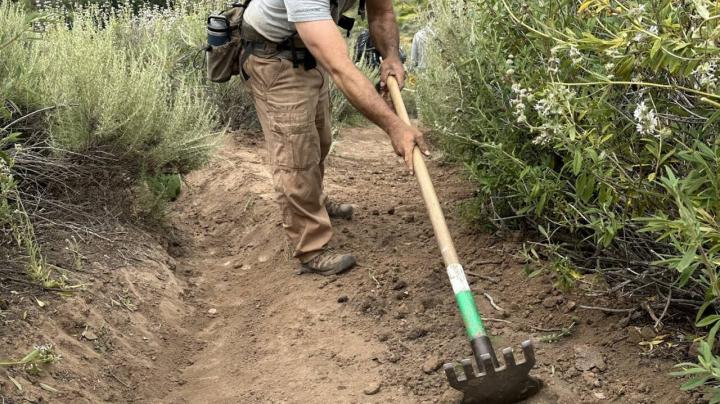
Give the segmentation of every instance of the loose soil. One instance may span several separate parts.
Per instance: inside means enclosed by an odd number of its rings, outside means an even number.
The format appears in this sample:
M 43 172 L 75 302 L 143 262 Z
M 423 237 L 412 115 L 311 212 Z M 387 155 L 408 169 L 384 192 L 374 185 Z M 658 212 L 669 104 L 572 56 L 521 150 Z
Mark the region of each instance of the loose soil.
M 376 128 L 345 129 L 328 162 L 326 191 L 333 199 L 357 205 L 353 221 L 336 221 L 332 247 L 357 254 L 359 265 L 347 274 L 328 278 L 295 274 L 297 266 L 280 225 L 262 141 L 257 135 L 238 134 L 227 141 L 218 158 L 204 169 L 190 175 L 180 199 L 172 204 L 167 226 L 159 233 L 124 226 L 112 240 L 92 239 L 82 243 L 82 257 L 58 247 L 52 257 L 73 278 L 85 283 L 86 290 L 62 297 L 0 276 L 0 359 L 22 357 L 34 344 L 52 343 L 63 359 L 34 374 L 17 366 L 0 371 L 0 402 L 113 403 L 457 403 L 458 395 L 447 386 L 440 364 L 470 356 L 470 351 L 423 204 L 413 178 L 403 173 L 384 135 Z M 461 220 L 463 205 L 472 198 L 473 186 L 457 167 L 433 159 L 428 163 L 480 310 L 486 315 L 496 349 L 508 346 L 517 348 L 528 337 L 536 338 L 538 365 L 533 372 L 546 386 L 530 403 L 688 403 L 698 399 L 679 390 L 678 381 L 668 376 L 673 364 L 686 358 L 686 338 L 677 331 L 654 331 L 644 311 L 613 313 L 582 306 L 609 308 L 636 307 L 612 294 L 588 297 L 588 290 L 602 290 L 602 282 L 587 276 L 572 293 L 562 293 L 548 273 L 529 278 L 519 257 L 525 235 L 506 231 L 489 235 Z

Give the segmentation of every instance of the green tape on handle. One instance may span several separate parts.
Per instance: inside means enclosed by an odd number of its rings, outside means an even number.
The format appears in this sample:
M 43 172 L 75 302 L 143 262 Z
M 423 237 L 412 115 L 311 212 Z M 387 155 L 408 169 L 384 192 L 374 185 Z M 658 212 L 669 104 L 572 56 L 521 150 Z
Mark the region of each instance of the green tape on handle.
M 460 291 L 455 296 L 457 304 L 464 322 L 467 334 L 470 340 L 487 334 L 482 320 L 475 304 L 471 291 Z

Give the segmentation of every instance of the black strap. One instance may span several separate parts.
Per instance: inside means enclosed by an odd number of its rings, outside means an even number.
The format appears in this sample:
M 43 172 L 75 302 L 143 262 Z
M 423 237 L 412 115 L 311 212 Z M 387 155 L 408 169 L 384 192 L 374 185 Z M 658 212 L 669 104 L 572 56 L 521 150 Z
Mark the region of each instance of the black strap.
M 358 16 L 363 20 L 365 20 L 366 16 L 366 0 L 359 0 L 358 11 Z
M 337 23 L 338 26 L 347 31 L 346 32 L 347 37 L 350 37 L 351 31 L 353 28 L 355 23 L 355 19 L 348 17 L 344 15 L 341 15 Z

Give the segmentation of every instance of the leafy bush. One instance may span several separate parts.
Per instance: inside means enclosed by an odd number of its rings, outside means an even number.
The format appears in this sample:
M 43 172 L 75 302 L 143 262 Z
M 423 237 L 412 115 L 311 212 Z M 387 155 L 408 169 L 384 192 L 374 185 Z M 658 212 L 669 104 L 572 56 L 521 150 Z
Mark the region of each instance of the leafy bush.
M 719 306 L 720 225 L 717 219 L 720 208 L 720 123 L 720 94 L 717 87 L 718 38 L 720 8 L 708 0 L 677 2 L 666 0 L 525 2 L 518 0 L 493 0 L 485 2 L 440 0 L 432 3 L 437 18 L 433 22 L 435 34 L 430 51 L 430 67 L 419 80 L 418 94 L 422 117 L 437 130 L 449 155 L 464 163 L 478 187 L 476 218 L 488 218 L 497 225 L 531 223 L 547 241 L 529 246 L 528 257 L 547 258 L 556 269 L 559 283 L 571 285 L 581 272 L 599 272 L 626 293 L 660 295 L 654 302 L 661 311 L 667 302 L 674 308 L 701 310 L 697 326 L 720 327 L 714 314 Z
M 30 257 L 28 268 L 31 277 L 48 287 L 56 286 L 38 248 L 30 216 L 22 208 L 32 192 L 32 204 L 43 203 L 53 195 L 35 195 L 36 187 L 67 189 L 67 177 L 73 177 L 73 185 L 82 187 L 97 173 L 89 173 L 81 165 L 87 161 L 92 169 L 104 170 L 102 177 L 125 189 L 133 189 L 139 201 L 149 204 L 141 210 L 158 214 L 157 207 L 180 190 L 177 174 L 197 168 L 209 158 L 231 116 L 247 109 L 247 97 L 228 97 L 229 93 L 239 93 L 241 82 L 235 81 L 233 85 L 216 85 L 207 82 L 201 60 L 205 57 L 200 49 L 205 41 L 205 19 L 208 11 L 223 7 L 210 1 L 198 3 L 180 1 L 165 9 L 154 6 L 138 7 L 129 3 L 114 7 L 109 3 L 77 6 L 72 11 L 56 6 L 30 13 L 22 4 L 7 0 L 0 0 L 0 147 L 3 161 L 0 176 L 0 226 L 9 228 Z M 47 209 L 33 206 L 31 211 L 47 213 Z

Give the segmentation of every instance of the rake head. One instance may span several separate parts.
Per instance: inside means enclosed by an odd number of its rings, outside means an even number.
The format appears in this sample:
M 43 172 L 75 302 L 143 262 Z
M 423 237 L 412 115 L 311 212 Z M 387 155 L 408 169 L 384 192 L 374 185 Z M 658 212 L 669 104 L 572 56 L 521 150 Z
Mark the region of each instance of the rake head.
M 487 337 L 483 337 L 483 341 L 479 342 L 473 341 L 473 348 L 477 362 L 478 371 L 473 370 L 473 359 L 464 359 L 460 361 L 463 370 L 458 374 L 453 363 L 444 364 L 444 370 L 451 387 L 464 393 L 464 403 L 501 404 L 514 403 L 534 395 L 541 388 L 541 382 L 528 374 L 535 364 L 534 348 L 531 340 L 523 341 L 522 346 L 524 357 L 524 362 L 516 363 L 512 348 L 504 348 L 502 352 L 505 364 L 500 367 Z

